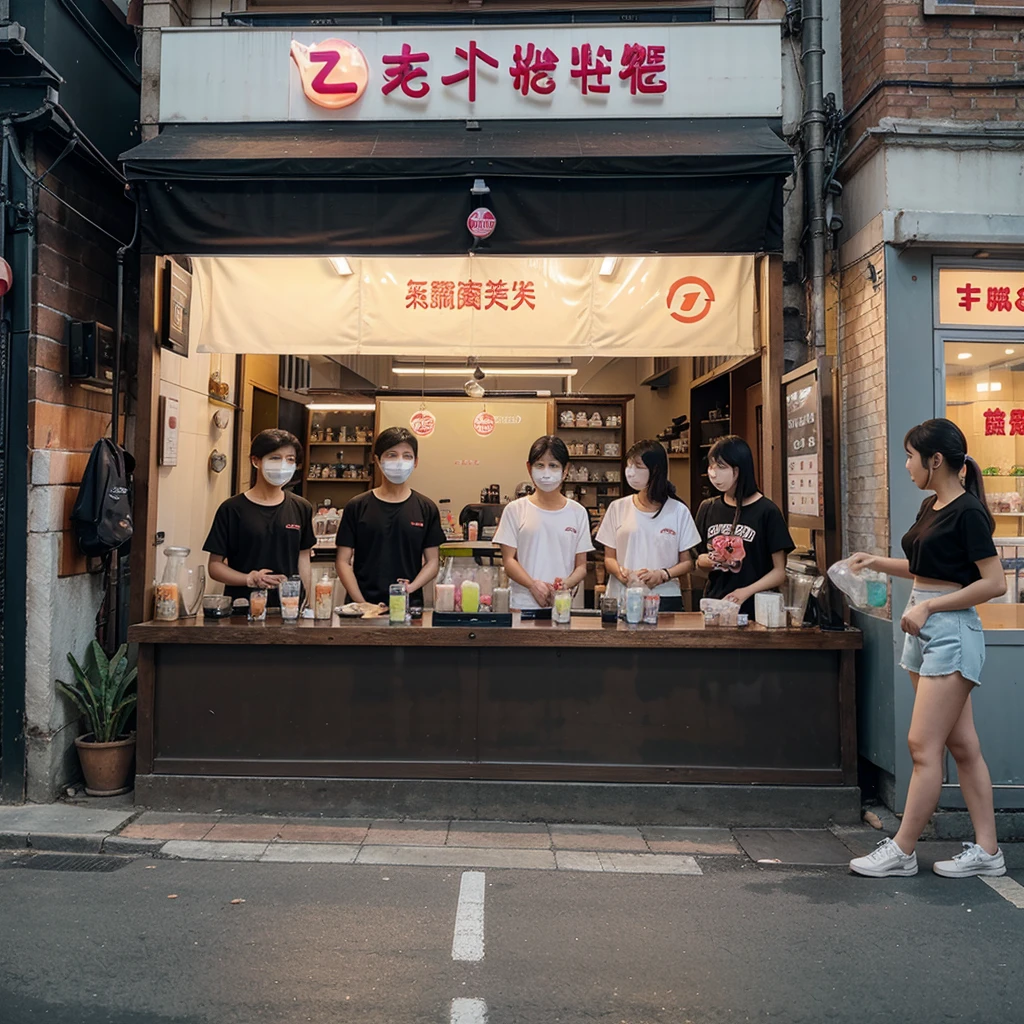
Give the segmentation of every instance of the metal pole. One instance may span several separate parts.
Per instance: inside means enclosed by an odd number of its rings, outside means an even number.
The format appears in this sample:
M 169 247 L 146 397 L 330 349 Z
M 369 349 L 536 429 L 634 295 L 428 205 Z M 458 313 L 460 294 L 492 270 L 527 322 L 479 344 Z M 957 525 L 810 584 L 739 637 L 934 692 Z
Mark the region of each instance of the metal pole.
M 805 165 L 805 187 L 809 240 L 809 263 L 811 288 L 810 339 L 816 351 L 823 352 L 825 348 L 825 248 L 826 235 L 824 181 L 825 131 L 826 118 L 824 110 L 823 81 L 822 0 L 804 0 L 802 18 L 803 62 L 805 81 L 805 106 L 802 124 Z

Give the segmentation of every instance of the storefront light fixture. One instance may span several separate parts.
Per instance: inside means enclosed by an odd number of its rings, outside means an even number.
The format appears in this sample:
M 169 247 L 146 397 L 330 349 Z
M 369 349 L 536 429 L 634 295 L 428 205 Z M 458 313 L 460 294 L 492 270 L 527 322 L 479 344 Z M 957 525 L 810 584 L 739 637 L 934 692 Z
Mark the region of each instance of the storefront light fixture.
M 484 375 L 492 376 L 512 376 L 573 377 L 577 375 L 578 369 L 574 367 L 514 367 L 497 366 L 493 367 L 480 367 Z M 440 377 L 445 376 L 456 377 L 465 375 L 466 367 L 432 367 L 394 366 L 391 372 L 397 376 L 431 376 Z
M 1013 355 L 1015 351 L 1013 348 L 1007 348 L 1004 350 L 1006 355 Z
M 370 412 L 375 411 L 376 407 L 374 403 L 315 403 L 307 405 L 307 409 L 311 411 L 349 411 Z
M 618 264 L 618 257 L 611 256 L 607 256 L 603 258 L 599 271 L 599 276 L 606 277 L 610 277 L 614 275 Z
M 329 257 L 329 261 L 339 276 L 351 276 L 353 273 L 352 267 L 346 257 L 339 256 Z
M 962 352 L 958 354 L 957 358 L 961 360 L 965 360 L 971 358 L 971 352 Z
M 1001 391 L 1002 387 L 1002 382 L 993 382 L 987 383 L 983 382 L 976 385 L 977 391 L 980 393 L 995 392 Z

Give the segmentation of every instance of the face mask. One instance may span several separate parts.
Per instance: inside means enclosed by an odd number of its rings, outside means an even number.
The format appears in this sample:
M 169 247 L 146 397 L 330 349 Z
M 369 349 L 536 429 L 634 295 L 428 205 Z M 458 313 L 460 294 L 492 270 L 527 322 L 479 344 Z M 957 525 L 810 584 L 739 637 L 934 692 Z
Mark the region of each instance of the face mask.
M 648 469 L 628 465 L 625 471 L 626 481 L 633 489 L 639 491 L 646 487 L 649 481 L 650 473 Z
M 401 460 L 389 460 L 381 463 L 383 475 L 392 483 L 398 485 L 406 482 L 413 471 L 415 465 L 414 460 L 399 459 Z
M 264 459 L 261 465 L 263 476 L 272 486 L 283 486 L 290 482 L 295 472 L 295 465 L 279 460 Z
M 564 471 L 555 471 L 547 469 L 537 469 L 535 468 L 531 470 L 531 476 L 538 489 L 545 492 L 551 492 L 557 490 L 561 485 L 564 475 Z

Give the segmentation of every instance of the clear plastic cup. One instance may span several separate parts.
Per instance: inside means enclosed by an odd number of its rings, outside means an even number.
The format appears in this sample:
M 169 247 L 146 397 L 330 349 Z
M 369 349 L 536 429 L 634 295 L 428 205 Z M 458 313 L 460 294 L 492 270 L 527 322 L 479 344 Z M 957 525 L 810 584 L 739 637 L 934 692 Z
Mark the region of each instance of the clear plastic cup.
M 656 594 L 648 594 L 644 596 L 643 605 L 643 623 L 650 625 L 657 625 L 660 606 L 660 595 Z
M 301 580 L 297 575 L 280 582 L 279 591 L 282 620 L 292 622 L 298 620 L 301 594 Z
M 266 617 L 268 598 L 268 591 L 265 589 L 255 589 L 250 591 L 249 602 L 249 611 L 248 616 L 251 621 L 264 621 Z

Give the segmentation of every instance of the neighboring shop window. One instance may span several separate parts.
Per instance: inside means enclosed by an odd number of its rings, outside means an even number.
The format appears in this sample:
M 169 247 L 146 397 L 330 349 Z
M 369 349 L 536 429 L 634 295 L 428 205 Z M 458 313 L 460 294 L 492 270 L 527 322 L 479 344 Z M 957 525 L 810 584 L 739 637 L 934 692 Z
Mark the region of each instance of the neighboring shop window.
M 996 521 L 996 542 L 1008 583 L 1006 602 L 1020 603 L 1024 584 L 1024 341 L 1002 340 L 979 342 L 944 342 L 946 416 L 960 426 L 967 438 L 969 451 L 979 464 L 985 479 L 986 499 Z

